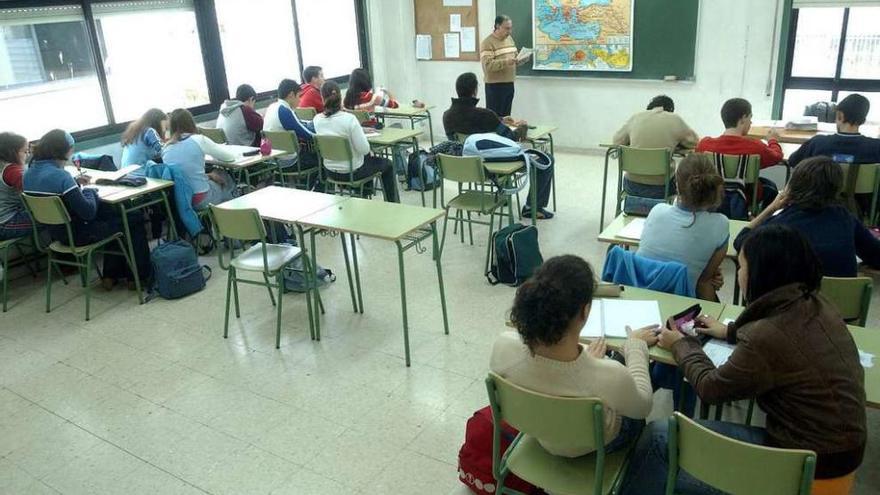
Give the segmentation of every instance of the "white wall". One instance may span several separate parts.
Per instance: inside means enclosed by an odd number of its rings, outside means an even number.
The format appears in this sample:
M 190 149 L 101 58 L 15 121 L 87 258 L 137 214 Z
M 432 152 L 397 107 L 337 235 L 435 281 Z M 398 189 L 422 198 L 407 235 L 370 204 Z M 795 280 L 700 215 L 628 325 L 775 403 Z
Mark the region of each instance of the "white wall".
M 517 78 L 513 115 L 536 123 L 558 125 L 560 129 L 554 135 L 560 147 L 590 148 L 609 141 L 614 131 L 633 113 L 643 109 L 651 97 L 663 92 L 675 99 L 676 109 L 700 135 L 715 135 L 723 130 L 718 112 L 724 100 L 733 97 L 744 97 L 751 101 L 755 118 L 769 118 L 773 96 L 767 95 L 768 83 L 776 73 L 774 64 L 777 43 L 773 38 L 776 0 L 701 0 L 695 73 L 696 82 L 676 82 L 534 77 Z M 436 106 L 434 122 L 435 133 L 442 133 L 441 115 L 454 95 L 454 80 L 461 72 L 472 71 L 482 77 L 479 62 L 416 62 L 415 57 L 413 0 L 369 0 L 371 47 L 375 83 L 389 87 L 403 101 L 419 98 Z M 491 33 L 495 10 L 494 0 L 479 0 L 479 39 Z

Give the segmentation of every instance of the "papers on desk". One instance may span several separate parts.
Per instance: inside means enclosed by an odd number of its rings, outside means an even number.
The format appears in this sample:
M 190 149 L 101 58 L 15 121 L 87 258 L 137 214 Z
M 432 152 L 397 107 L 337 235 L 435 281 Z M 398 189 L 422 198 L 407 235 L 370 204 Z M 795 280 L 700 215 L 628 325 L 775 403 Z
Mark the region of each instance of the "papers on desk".
M 366 136 L 376 136 L 381 135 L 381 132 L 380 132 L 376 129 L 372 127 L 362 127 L 363 131 Z
M 721 366 L 726 363 L 736 346 L 719 339 L 711 339 L 703 346 L 703 350 L 715 366 L 716 368 Z
M 594 299 L 588 320 L 580 333 L 580 337 L 602 337 L 627 338 L 625 327 L 629 326 L 634 329 L 652 325 L 660 325 L 662 322 L 658 301 L 644 301 L 617 299 Z
M 142 166 L 134 164 L 136 165 L 129 165 L 119 169 L 117 171 L 107 172 L 102 174 L 101 178 L 110 180 L 115 181 L 123 177 L 128 174 L 139 170 Z
M 872 368 L 874 364 L 873 361 L 875 356 L 873 354 L 863 351 L 859 349 L 858 351 L 861 364 L 865 368 Z
M 636 218 L 631 220 L 628 224 L 615 235 L 615 237 L 639 241 L 641 238 L 645 223 L 645 218 Z

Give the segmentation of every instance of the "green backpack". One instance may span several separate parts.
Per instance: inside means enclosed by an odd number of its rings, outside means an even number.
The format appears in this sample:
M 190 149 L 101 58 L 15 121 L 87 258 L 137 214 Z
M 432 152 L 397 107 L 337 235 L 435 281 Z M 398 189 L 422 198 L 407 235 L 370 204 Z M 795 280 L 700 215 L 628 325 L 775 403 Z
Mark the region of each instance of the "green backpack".
M 520 285 L 532 275 L 536 268 L 544 262 L 539 249 L 538 240 L 538 230 L 533 226 L 516 223 L 503 228 L 492 235 L 491 244 L 490 270 L 486 274 L 489 283 L 493 285 L 500 283 L 515 287 Z

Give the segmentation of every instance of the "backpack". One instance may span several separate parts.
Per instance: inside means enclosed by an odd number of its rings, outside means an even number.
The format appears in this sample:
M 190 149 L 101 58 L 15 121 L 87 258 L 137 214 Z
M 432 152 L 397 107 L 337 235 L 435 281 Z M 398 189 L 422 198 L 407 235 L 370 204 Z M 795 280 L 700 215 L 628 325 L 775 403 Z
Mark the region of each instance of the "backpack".
M 538 230 L 533 226 L 516 223 L 505 227 L 493 233 L 491 238 L 490 269 L 486 276 L 490 284 L 495 285 L 502 283 L 511 286 L 518 286 L 531 276 L 535 269 L 544 262 L 538 244 Z
M 299 256 L 283 270 L 283 280 L 285 292 L 293 292 L 302 293 L 306 292 L 311 288 L 308 283 L 304 272 L 303 261 L 303 257 Z M 317 265 L 316 274 L 317 284 L 318 288 L 328 285 L 336 280 L 336 275 L 329 269 Z
M 818 121 L 824 123 L 835 123 L 837 106 L 834 102 L 826 102 L 822 101 L 805 106 L 803 116 L 813 116 L 817 117 Z
M 421 191 L 432 190 L 440 184 L 441 180 L 437 172 L 435 156 L 430 154 L 423 150 L 418 150 L 418 152 L 413 153 L 409 156 L 406 173 L 408 187 L 412 190 Z M 422 183 L 422 175 L 425 179 L 425 184 Z
M 460 481 L 476 494 L 490 494 L 497 493 L 496 481 L 493 475 L 492 457 L 493 445 L 493 418 L 491 408 L 487 406 L 475 412 L 467 422 L 466 427 L 465 441 L 459 452 L 458 472 Z M 510 473 L 505 480 L 505 488 L 516 490 L 525 494 L 532 494 L 543 493 L 536 487 Z M 505 452 L 518 433 L 516 429 L 503 422 L 501 438 L 501 454 Z
M 194 249 L 189 243 L 180 240 L 160 244 L 151 251 L 150 257 L 153 269 L 154 281 L 153 292 L 166 299 L 176 299 L 199 291 L 204 288 L 211 275 L 211 267 L 199 265 L 198 258 Z
M 108 155 L 97 155 L 78 152 L 71 157 L 71 161 L 75 162 L 79 161 L 81 167 L 94 170 L 115 172 L 117 169 L 112 156 Z
M 724 187 L 725 191 L 723 200 L 717 211 L 734 220 L 749 220 L 749 195 L 750 191 L 747 188 L 745 180 L 749 159 L 749 155 L 739 155 L 736 170 L 736 174 L 732 176 L 727 175 L 724 165 L 723 154 L 715 153 L 714 156 L 715 167 L 719 174 L 724 180 Z

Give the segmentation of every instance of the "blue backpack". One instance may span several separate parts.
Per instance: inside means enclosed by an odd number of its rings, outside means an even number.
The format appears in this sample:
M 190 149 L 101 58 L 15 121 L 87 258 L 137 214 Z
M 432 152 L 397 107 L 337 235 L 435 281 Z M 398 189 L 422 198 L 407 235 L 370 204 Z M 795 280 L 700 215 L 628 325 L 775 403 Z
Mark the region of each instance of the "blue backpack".
M 210 267 L 200 265 L 194 248 L 189 243 L 180 240 L 160 244 L 151 251 L 150 257 L 153 268 L 154 280 L 153 292 L 166 299 L 177 299 L 199 291 L 204 288 L 211 275 Z
M 441 180 L 436 168 L 436 157 L 423 150 L 418 150 L 418 152 L 410 154 L 406 171 L 407 181 L 410 190 L 423 191 L 432 190 L 440 184 Z M 424 185 L 422 180 L 424 175 Z

